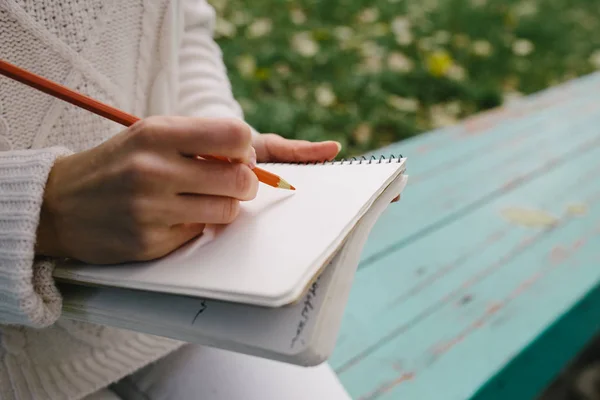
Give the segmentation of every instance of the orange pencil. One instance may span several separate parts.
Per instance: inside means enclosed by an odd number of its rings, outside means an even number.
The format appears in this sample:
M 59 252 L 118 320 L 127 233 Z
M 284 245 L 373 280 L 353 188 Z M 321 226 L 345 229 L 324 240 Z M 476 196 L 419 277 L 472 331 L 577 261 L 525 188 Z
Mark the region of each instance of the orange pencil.
M 101 116 L 128 127 L 139 121 L 139 118 L 72 90 L 66 87 L 4 61 L 0 59 L 0 74 L 25 84 L 36 89 Z M 252 170 L 261 182 L 276 188 L 295 190 L 293 186 L 277 175 L 257 167 Z M 226 161 L 230 161 L 226 158 L 217 156 L 202 155 L 203 158 Z

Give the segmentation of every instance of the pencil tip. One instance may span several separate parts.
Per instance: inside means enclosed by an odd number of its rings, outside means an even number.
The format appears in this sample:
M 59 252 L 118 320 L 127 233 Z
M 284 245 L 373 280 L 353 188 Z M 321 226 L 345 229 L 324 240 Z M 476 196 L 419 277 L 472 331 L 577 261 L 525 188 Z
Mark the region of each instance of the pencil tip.
M 292 190 L 296 190 L 295 187 L 290 184 L 286 181 L 284 179 L 280 178 L 278 185 L 279 188 L 284 189 Z

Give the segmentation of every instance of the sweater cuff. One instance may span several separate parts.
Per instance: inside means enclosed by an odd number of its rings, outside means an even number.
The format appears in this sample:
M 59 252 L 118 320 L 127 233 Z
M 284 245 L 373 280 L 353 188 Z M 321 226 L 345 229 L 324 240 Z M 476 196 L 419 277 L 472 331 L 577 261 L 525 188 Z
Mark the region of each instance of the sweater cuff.
M 57 158 L 73 154 L 62 146 L 43 149 L 0 152 L 0 323 L 42 327 L 50 325 L 60 316 L 62 300 L 52 278 L 53 264 L 51 260 L 36 260 L 35 255 L 36 235 L 45 187 L 49 173 Z

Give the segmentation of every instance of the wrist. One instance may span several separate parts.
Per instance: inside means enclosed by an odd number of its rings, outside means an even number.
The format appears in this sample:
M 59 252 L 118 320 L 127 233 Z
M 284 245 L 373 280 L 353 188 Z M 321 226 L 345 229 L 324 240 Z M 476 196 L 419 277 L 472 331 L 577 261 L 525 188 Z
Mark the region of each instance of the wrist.
M 64 252 L 60 245 L 58 225 L 60 218 L 60 203 L 58 191 L 59 185 L 58 183 L 60 174 L 67 157 L 63 158 L 57 158 L 48 176 L 44 191 L 43 198 L 36 235 L 36 242 L 35 251 L 36 255 L 55 257 L 65 257 Z

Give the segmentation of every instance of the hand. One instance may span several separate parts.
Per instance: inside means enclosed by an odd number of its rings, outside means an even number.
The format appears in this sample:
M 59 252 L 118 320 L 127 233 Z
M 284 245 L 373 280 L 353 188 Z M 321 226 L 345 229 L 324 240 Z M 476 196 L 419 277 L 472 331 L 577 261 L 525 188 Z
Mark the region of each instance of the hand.
M 338 142 L 332 141 L 319 142 L 315 143 L 301 140 L 289 140 L 275 134 L 262 134 L 253 138 L 253 145 L 256 150 L 257 158 L 258 162 L 303 162 L 326 161 L 334 159 L 340 151 L 341 146 Z M 400 194 L 391 201 L 396 203 L 400 198 Z
M 164 256 L 200 234 L 207 223 L 221 224 L 231 222 L 238 214 L 240 201 L 251 200 L 257 195 L 258 180 L 247 164 L 254 162 L 256 155 L 251 144 L 252 136 L 248 125 L 234 120 L 175 117 L 153 117 L 141 121 L 95 148 L 57 160 L 50 173 L 46 187 L 38 229 L 37 254 L 58 257 L 67 257 L 98 264 L 149 260 Z M 240 163 L 200 160 L 192 157 L 199 154 L 218 155 L 241 161 Z

